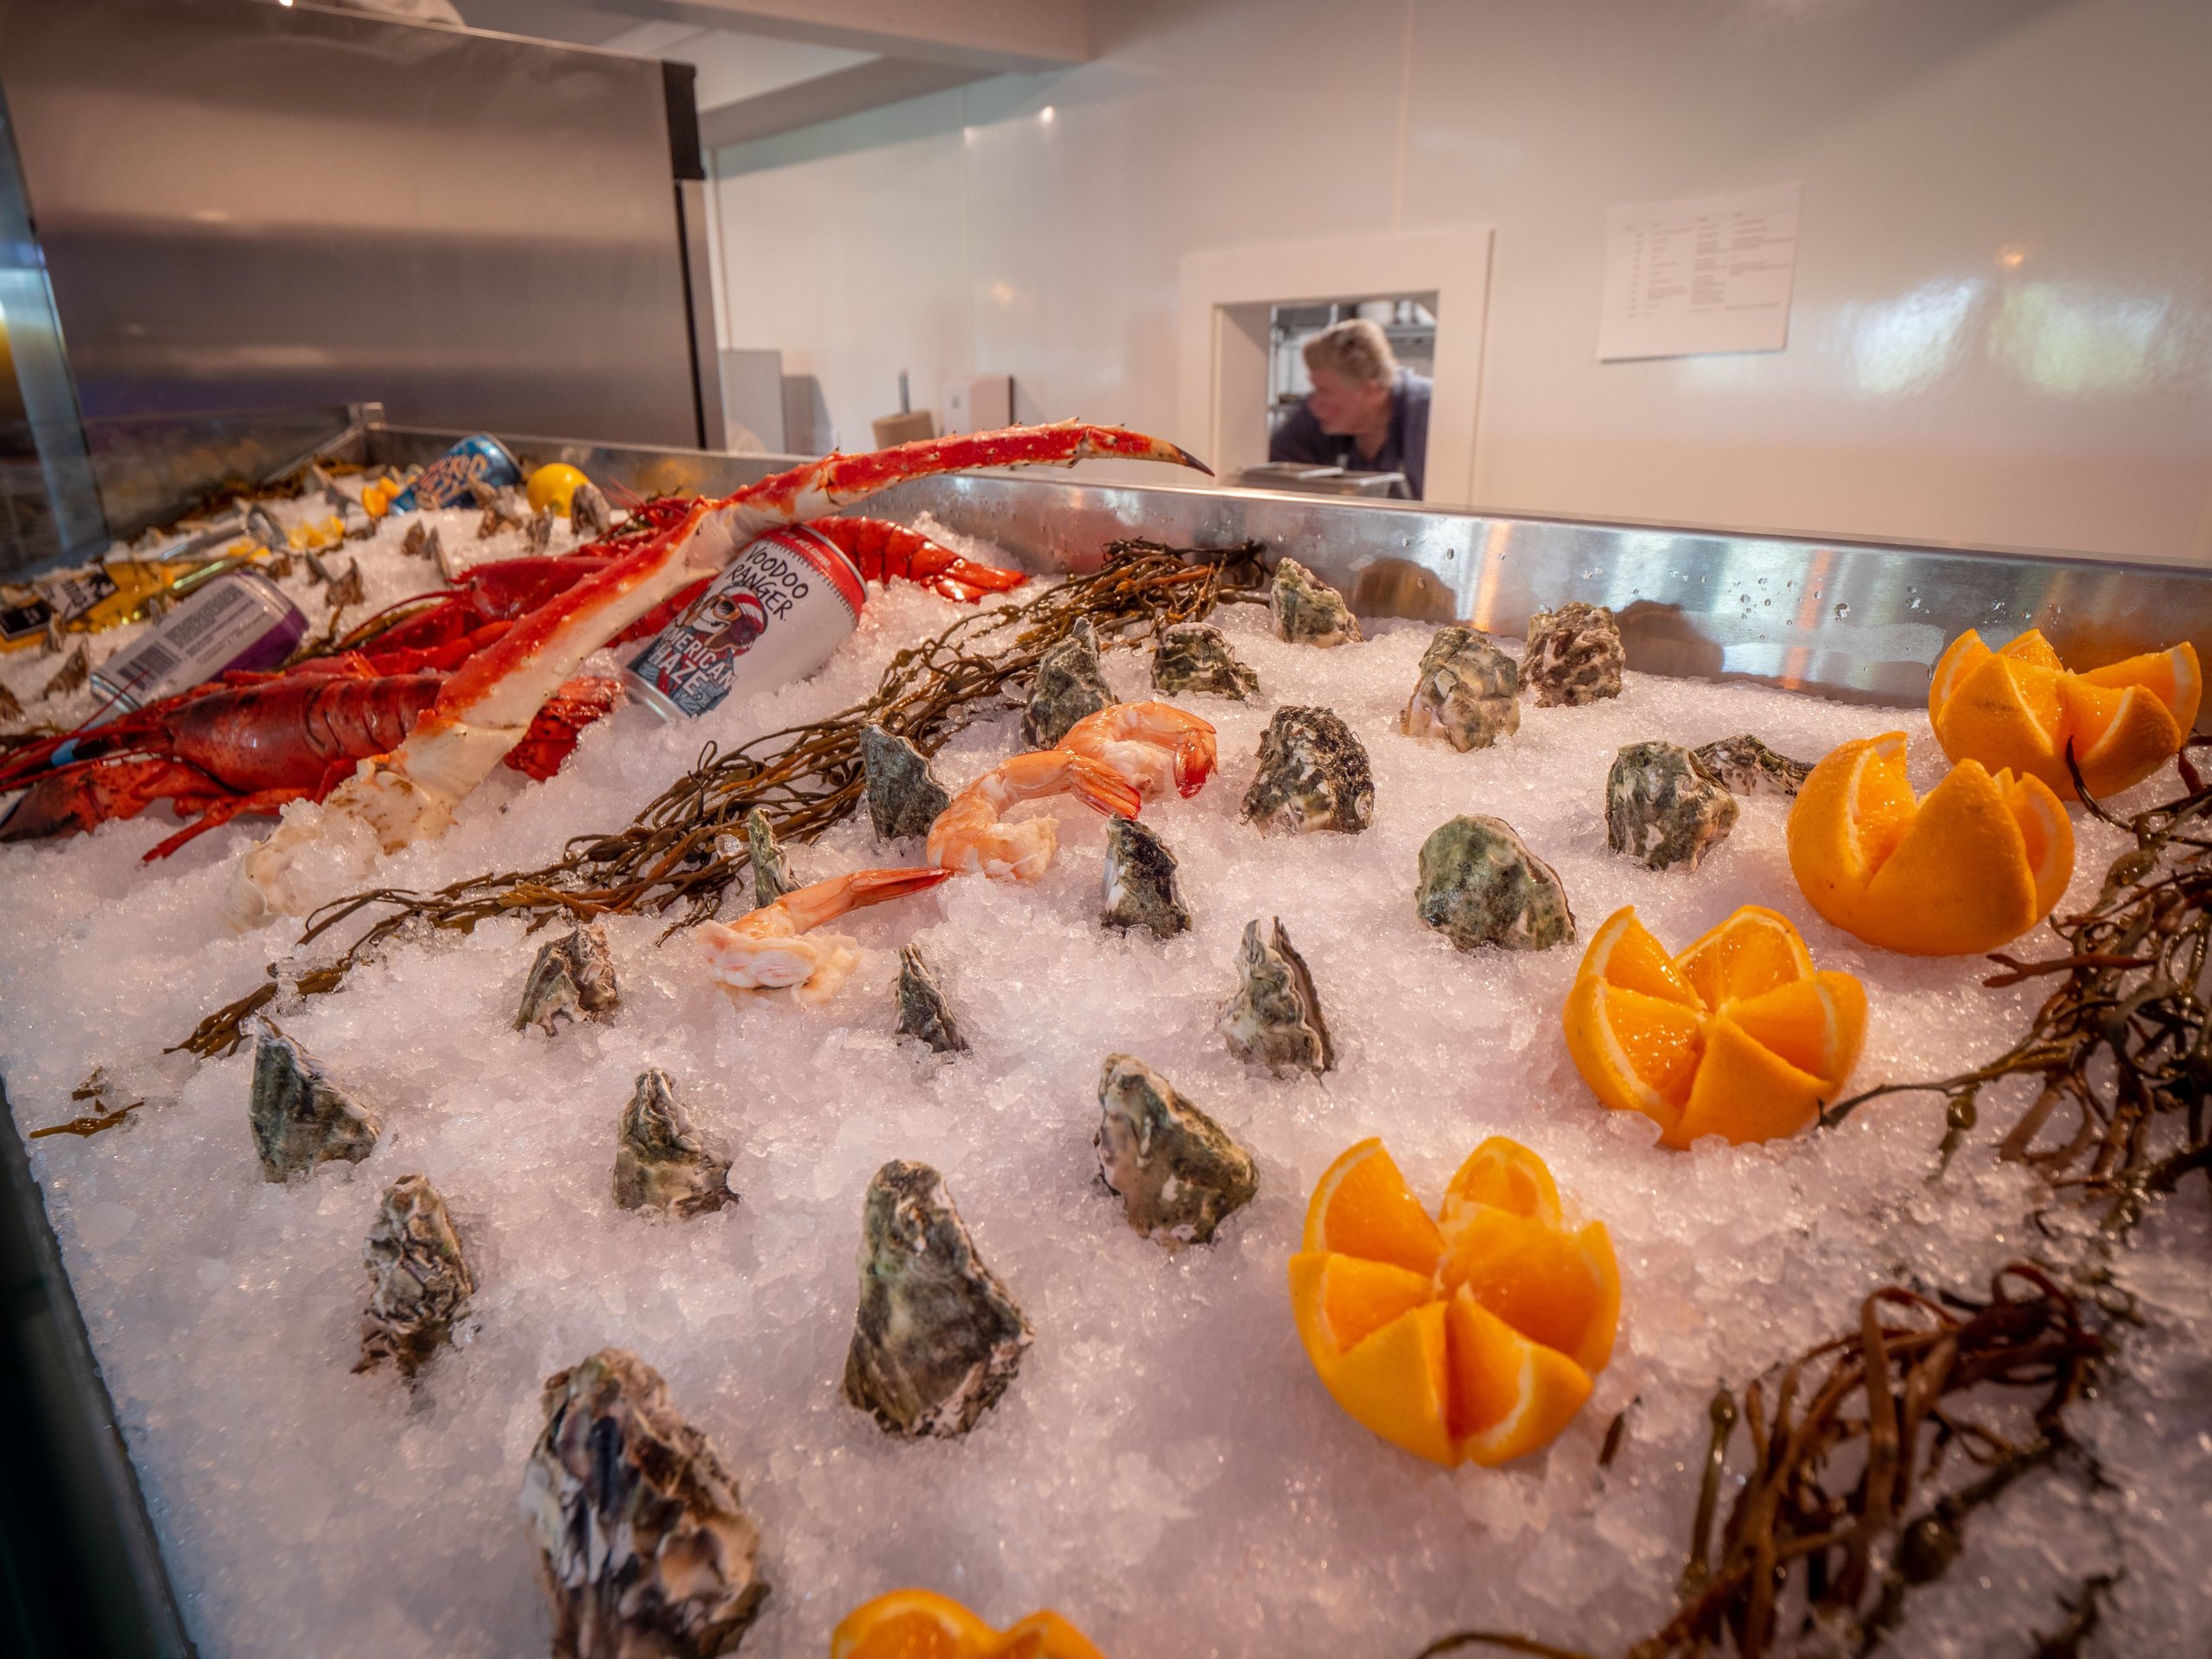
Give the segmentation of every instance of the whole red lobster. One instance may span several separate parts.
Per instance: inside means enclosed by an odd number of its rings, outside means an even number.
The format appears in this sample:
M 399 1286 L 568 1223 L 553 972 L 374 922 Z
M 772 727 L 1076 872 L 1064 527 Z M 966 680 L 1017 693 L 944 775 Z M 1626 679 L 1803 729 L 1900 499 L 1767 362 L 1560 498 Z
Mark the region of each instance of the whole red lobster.
M 0 791 L 29 790 L 0 824 L 0 842 L 86 831 L 109 819 L 134 817 L 163 798 L 192 821 L 144 855 L 148 861 L 167 856 L 200 834 L 239 816 L 275 814 L 287 801 L 322 798 L 363 760 L 396 750 L 456 669 L 539 607 L 611 564 L 634 543 L 681 523 L 694 504 L 677 497 L 640 502 L 618 531 L 569 555 L 490 562 L 465 572 L 448 592 L 403 601 L 353 632 L 354 649 L 302 662 L 283 674 L 233 674 L 106 723 L 22 747 L 0 765 Z M 812 527 L 843 550 L 867 580 L 912 579 L 961 601 L 1020 586 L 1026 575 L 966 560 L 913 531 L 877 519 L 817 519 Z M 620 691 L 611 679 L 572 678 L 539 711 L 505 764 L 540 781 L 551 777 L 575 747 L 579 732 L 613 707 Z M 619 644 L 656 635 L 705 588 L 702 578 L 642 616 L 609 643 Z

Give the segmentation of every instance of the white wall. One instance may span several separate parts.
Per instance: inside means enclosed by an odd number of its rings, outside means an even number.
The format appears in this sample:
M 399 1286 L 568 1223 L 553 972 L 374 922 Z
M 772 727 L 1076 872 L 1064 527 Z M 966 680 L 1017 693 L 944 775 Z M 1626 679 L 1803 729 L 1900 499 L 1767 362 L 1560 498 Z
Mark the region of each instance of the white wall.
M 790 370 L 820 375 L 842 444 L 865 445 L 869 418 L 895 408 L 897 371 L 911 369 L 919 404 L 952 373 L 1012 372 L 1021 417 L 1116 419 L 1177 436 L 1177 268 L 1189 251 L 1462 224 L 1496 227 L 1474 494 L 1488 508 L 2212 561 L 2212 4 L 2202 0 L 1224 0 L 1099 6 L 1108 48 L 1096 62 L 1052 77 L 1005 79 L 721 154 L 727 345 L 781 346 Z M 1605 213 L 1609 205 L 1799 181 L 1805 204 L 1789 348 L 1783 353 L 1600 365 L 1594 359 Z

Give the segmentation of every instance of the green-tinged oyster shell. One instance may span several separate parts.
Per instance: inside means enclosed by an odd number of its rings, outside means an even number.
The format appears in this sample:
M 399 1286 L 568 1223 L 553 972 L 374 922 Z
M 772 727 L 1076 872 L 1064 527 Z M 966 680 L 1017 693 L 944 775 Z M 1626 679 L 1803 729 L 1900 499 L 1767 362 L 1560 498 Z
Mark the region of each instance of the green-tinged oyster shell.
M 1433 830 L 1421 849 L 1416 902 L 1421 918 L 1464 950 L 1491 944 L 1510 950 L 1542 950 L 1573 939 L 1575 924 L 1556 872 L 1529 851 L 1515 830 L 1501 819 L 1484 816 L 1459 816 Z
M 1078 619 L 1068 636 L 1046 651 L 1039 659 L 1032 693 L 1021 717 L 1020 730 L 1024 740 L 1033 750 L 1054 747 L 1077 721 L 1117 702 L 1103 677 L 1097 638 L 1090 618 Z
M 1461 752 L 1488 746 L 1518 729 L 1518 673 L 1516 664 L 1479 631 L 1456 625 L 1439 629 L 1421 660 L 1418 683 L 1402 716 L 1402 730 L 1410 736 L 1441 738 Z
M 580 926 L 539 948 L 527 978 L 513 1027 L 519 1031 L 534 1025 L 551 1034 L 560 1021 L 603 1016 L 619 1006 L 619 990 L 613 962 L 604 931 L 596 924 Z
M 322 1066 L 303 1047 L 272 1027 L 264 1027 L 257 1038 L 250 1102 L 250 1127 L 265 1180 L 279 1183 L 327 1160 L 360 1161 L 369 1156 L 381 1131 L 380 1122 L 331 1080 Z
M 755 807 L 747 812 L 744 820 L 756 908 L 766 908 L 802 884 L 793 879 L 785 855 L 764 810 Z
M 953 1438 L 967 1432 L 1011 1383 L 1033 1335 L 1030 1325 L 1003 1286 L 982 1262 L 937 1170 L 923 1164 L 896 1160 L 883 1166 L 871 1180 L 864 1200 L 859 1306 L 842 1386 L 848 1402 L 871 1413 L 887 1433 Z
M 1692 751 L 1699 765 L 1736 795 L 1770 791 L 1794 798 L 1811 772 L 1814 765 L 1779 754 L 1754 735 L 1747 734 L 1708 743 Z
M 1184 1243 L 1208 1243 L 1222 1219 L 1252 1199 L 1257 1189 L 1256 1171 L 1252 1157 L 1227 1132 L 1142 1062 L 1128 1055 L 1109 1055 L 1103 1067 L 1098 1090 L 1103 1116 L 1094 1138 L 1104 1185 L 1122 1198 L 1128 1220 L 1135 1230 L 1173 1249 Z
M 1270 591 L 1270 603 L 1278 637 L 1287 642 L 1327 647 L 1363 639 L 1358 623 L 1341 594 L 1294 559 L 1285 556 L 1277 563 Z
M 1106 829 L 1107 842 L 1103 866 L 1102 925 L 1119 929 L 1143 927 L 1165 939 L 1190 928 L 1192 917 L 1181 899 L 1176 877 L 1177 861 L 1154 832 L 1135 819 L 1110 819 Z
M 769 1591 L 759 1571 L 760 1532 L 741 1505 L 740 1490 L 702 1433 L 678 1414 L 658 1373 L 632 1353 L 610 1347 L 547 1380 L 541 1400 L 544 1427 L 526 1462 L 521 1492 L 521 1510 L 536 1550 L 537 1576 L 552 1605 L 554 1659 L 711 1659 L 735 1650 Z
M 1655 871 L 1681 864 L 1692 870 L 1728 836 L 1738 816 L 1738 804 L 1725 785 L 1704 770 L 1688 748 L 1670 742 L 1649 741 L 1620 748 L 1606 780 L 1606 816 L 1609 847 L 1638 858 Z
M 1242 815 L 1267 832 L 1301 833 L 1321 830 L 1357 834 L 1373 821 L 1374 790 L 1369 758 L 1363 747 L 1339 716 L 1328 709 L 1288 706 L 1277 709 L 1261 739 L 1257 773 L 1243 800 Z
M 1161 632 L 1150 669 L 1153 689 L 1165 695 L 1199 693 L 1245 701 L 1260 690 L 1257 673 L 1236 658 L 1220 628 L 1206 622 L 1175 623 Z
M 456 1323 L 465 1317 L 474 1286 L 445 1204 L 425 1176 L 411 1174 L 398 1178 L 385 1192 L 364 1249 L 370 1288 L 361 1319 L 361 1357 L 353 1370 L 368 1371 L 389 1357 L 403 1376 L 412 1377 L 452 1336 Z
M 683 1218 L 711 1212 L 738 1200 L 727 1181 L 733 1160 L 693 1128 L 677 1096 L 671 1077 L 657 1067 L 640 1073 L 620 1122 L 613 1179 L 614 1202 L 623 1209 L 655 1208 Z
M 950 801 L 950 792 L 938 781 L 926 760 L 912 742 L 872 723 L 861 727 L 861 746 L 869 814 L 876 836 L 884 841 L 924 836 Z
M 1625 654 L 1614 612 L 1580 601 L 1570 601 L 1550 612 L 1541 612 L 1530 617 L 1526 636 L 1527 647 L 1519 668 L 1522 683 L 1535 688 L 1537 706 L 1580 705 L 1621 695 Z
M 1274 918 L 1271 939 L 1262 939 L 1257 919 L 1249 923 L 1242 938 L 1237 960 L 1240 986 L 1217 1023 L 1231 1052 L 1243 1059 L 1262 1063 L 1277 1076 L 1300 1070 L 1318 1076 L 1332 1069 L 1335 1058 L 1332 1042 L 1322 1015 L 1310 972 L 1279 920 Z
M 970 1046 L 957 1024 L 935 977 L 917 945 L 908 944 L 900 950 L 900 969 L 897 989 L 899 1015 L 896 1030 L 899 1034 L 916 1038 L 938 1053 L 967 1052 Z

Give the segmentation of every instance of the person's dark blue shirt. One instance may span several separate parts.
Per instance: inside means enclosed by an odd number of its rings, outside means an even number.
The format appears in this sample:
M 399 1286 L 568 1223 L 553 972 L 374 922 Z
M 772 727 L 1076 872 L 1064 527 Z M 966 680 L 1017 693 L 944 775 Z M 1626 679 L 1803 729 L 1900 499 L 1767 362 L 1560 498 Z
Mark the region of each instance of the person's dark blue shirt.
M 1433 382 L 1401 367 L 1392 390 L 1392 412 L 1389 433 L 1380 448 L 1371 456 L 1362 454 L 1354 436 L 1327 435 L 1305 403 L 1291 413 L 1272 436 L 1268 460 L 1342 467 L 1350 471 L 1400 472 L 1405 474 L 1411 499 L 1425 499 L 1425 467 Z

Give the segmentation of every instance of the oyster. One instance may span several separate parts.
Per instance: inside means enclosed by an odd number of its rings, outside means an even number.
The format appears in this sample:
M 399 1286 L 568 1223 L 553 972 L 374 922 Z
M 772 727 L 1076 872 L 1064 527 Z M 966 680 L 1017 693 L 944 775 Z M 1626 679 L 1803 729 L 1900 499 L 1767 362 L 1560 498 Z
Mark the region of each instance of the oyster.
M 1222 1219 L 1252 1199 L 1256 1191 L 1256 1170 L 1250 1154 L 1207 1115 L 1180 1095 L 1159 1074 L 1132 1056 L 1109 1055 L 1098 1083 L 1102 1116 L 1094 1140 L 1105 1185 L 1121 1198 L 1131 1227 L 1171 1249 L 1184 1243 L 1208 1243 Z
M 252 1136 L 266 1181 L 280 1182 L 330 1160 L 360 1162 L 369 1155 L 382 1129 L 379 1122 L 331 1081 L 321 1065 L 294 1040 L 267 1027 L 257 1040 L 250 1106 Z
M 1192 622 L 1173 625 L 1160 632 L 1150 669 L 1153 689 L 1163 694 L 1202 693 L 1244 701 L 1259 691 L 1257 673 L 1236 658 L 1220 628 L 1209 623 Z
M 1319 1075 L 1332 1069 L 1335 1058 L 1332 1043 L 1322 1015 L 1310 972 L 1278 919 L 1273 919 L 1271 940 L 1262 940 L 1257 919 L 1247 924 L 1238 953 L 1239 988 L 1217 1022 L 1232 1052 L 1243 1059 L 1260 1061 L 1278 1076 L 1298 1070 Z
M 755 908 L 766 908 L 800 885 L 792 879 L 786 859 L 765 811 L 757 807 L 748 811 L 744 821 L 755 899 Z
M 1615 615 L 1610 609 L 1573 601 L 1554 611 L 1539 613 L 1530 617 L 1520 673 L 1522 682 L 1535 688 L 1537 706 L 1580 705 L 1621 695 L 1625 654 Z
M 1024 741 L 1033 749 L 1054 747 L 1077 721 L 1117 702 L 1103 677 L 1096 635 L 1090 618 L 1079 618 L 1066 638 L 1046 651 L 1039 659 L 1033 690 L 1020 724 Z
M 612 510 L 606 496 L 595 485 L 584 480 L 577 484 L 571 495 L 569 517 L 573 535 L 579 543 L 604 536 L 613 529 Z
M 1191 914 L 1182 901 L 1176 880 L 1177 861 L 1154 832 L 1134 819 L 1109 819 L 1103 870 L 1102 924 L 1115 928 L 1146 927 L 1162 939 L 1187 930 L 1192 925 Z
M 1421 849 L 1416 902 L 1421 918 L 1464 950 L 1491 944 L 1510 950 L 1543 950 L 1573 938 L 1575 924 L 1556 872 L 1529 851 L 1512 827 L 1496 817 L 1459 815 L 1433 830 Z
M 1792 760 L 1776 752 L 1755 736 L 1748 734 L 1711 742 L 1691 751 L 1699 766 L 1734 793 L 1744 794 L 1769 790 L 1794 798 L 1812 770 L 1812 764 Z
M 1363 639 L 1359 626 L 1340 593 L 1320 581 L 1295 560 L 1285 556 L 1276 565 L 1270 592 L 1270 603 L 1278 637 L 1286 641 L 1327 647 Z
M 878 837 L 886 841 L 926 835 L 933 822 L 950 803 L 950 795 L 935 778 L 927 760 L 910 741 L 872 723 L 861 728 L 861 747 L 870 817 Z
M 616 1008 L 620 1001 L 615 970 L 605 934 L 598 925 L 578 926 L 567 934 L 540 947 L 526 980 L 513 1028 L 519 1031 L 535 1025 L 550 1033 L 560 1020 L 599 1016 Z
M 622 1209 L 657 1208 L 683 1218 L 711 1212 L 738 1200 L 727 1182 L 732 1160 L 695 1130 L 675 1093 L 672 1079 L 659 1068 L 650 1068 L 637 1077 L 632 1096 L 621 1116 L 613 1175 L 613 1198 Z
M 900 951 L 900 971 L 898 984 L 899 1018 L 896 1029 L 899 1034 L 918 1038 L 938 1053 L 965 1052 L 970 1046 L 957 1026 L 932 973 L 915 944 L 908 944 Z
M 549 549 L 552 541 L 556 515 L 549 507 L 533 513 L 524 524 L 525 540 L 533 552 L 542 554 Z
M 702 1433 L 677 1413 L 659 1374 L 633 1354 L 611 1347 L 546 1380 L 541 1402 L 544 1425 L 524 1467 L 520 1507 L 537 1554 L 537 1576 L 553 1606 L 555 1659 L 713 1659 L 734 1649 L 769 1591 L 759 1571 L 759 1528 L 741 1507 L 740 1490 Z
M 1478 630 L 1454 625 L 1440 629 L 1421 657 L 1418 683 L 1402 716 L 1401 729 L 1412 737 L 1442 737 L 1460 752 L 1491 746 L 1500 737 L 1518 728 L 1518 673 L 1515 662 Z
M 364 1249 L 370 1288 L 361 1320 L 361 1357 L 353 1369 L 364 1372 L 391 1358 L 402 1376 L 411 1377 L 451 1336 L 455 1324 L 466 1315 L 474 1284 L 444 1202 L 425 1177 L 412 1173 L 397 1179 L 385 1192 Z
M 1276 710 L 1260 742 L 1258 772 L 1243 802 L 1243 816 L 1265 831 L 1306 832 L 1327 830 L 1355 834 L 1368 828 L 1373 817 L 1373 783 L 1367 751 L 1338 715 L 1328 709 L 1287 706 Z
M 1738 805 L 1726 786 L 1703 768 L 1691 751 L 1678 744 L 1652 741 L 1620 748 L 1608 776 L 1606 795 L 1607 842 L 1613 851 L 1631 854 L 1656 871 L 1681 863 L 1693 871 L 1710 851 L 1725 840 L 1738 817 Z
M 439 562 L 440 533 L 437 528 L 418 518 L 410 524 L 402 539 L 401 550 L 404 555 Z
M 871 1180 L 864 1200 L 859 1306 L 842 1387 L 848 1402 L 870 1412 L 887 1433 L 951 1438 L 966 1433 L 1011 1383 L 1033 1334 L 1027 1321 L 998 1279 L 978 1260 L 971 1237 L 933 1167 L 895 1160 L 883 1166 Z

